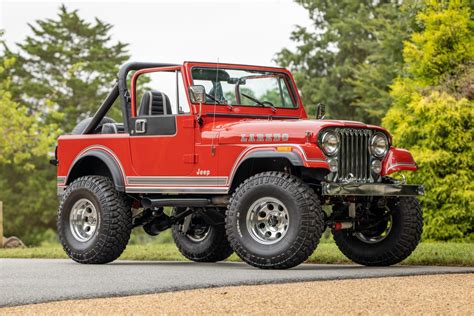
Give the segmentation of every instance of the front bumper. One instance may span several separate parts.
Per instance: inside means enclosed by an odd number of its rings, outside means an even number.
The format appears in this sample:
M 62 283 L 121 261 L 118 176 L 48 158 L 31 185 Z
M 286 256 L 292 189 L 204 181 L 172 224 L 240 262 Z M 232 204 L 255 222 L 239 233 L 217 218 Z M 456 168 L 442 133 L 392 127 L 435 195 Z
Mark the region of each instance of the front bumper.
M 322 183 L 322 194 L 329 196 L 411 196 L 424 195 L 424 187 L 421 185 L 393 184 L 371 183 Z

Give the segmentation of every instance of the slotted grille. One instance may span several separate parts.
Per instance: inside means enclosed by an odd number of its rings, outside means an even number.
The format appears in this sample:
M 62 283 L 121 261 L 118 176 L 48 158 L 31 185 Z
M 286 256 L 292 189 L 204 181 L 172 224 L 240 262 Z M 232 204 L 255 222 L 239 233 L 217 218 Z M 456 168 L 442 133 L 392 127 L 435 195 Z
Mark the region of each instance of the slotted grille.
M 337 177 L 339 181 L 371 182 L 370 158 L 369 147 L 370 138 L 372 134 L 372 131 L 367 129 L 358 129 L 347 128 L 343 129 L 336 129 L 336 131 L 339 135 L 340 139 L 340 148 L 338 156 L 338 175 Z

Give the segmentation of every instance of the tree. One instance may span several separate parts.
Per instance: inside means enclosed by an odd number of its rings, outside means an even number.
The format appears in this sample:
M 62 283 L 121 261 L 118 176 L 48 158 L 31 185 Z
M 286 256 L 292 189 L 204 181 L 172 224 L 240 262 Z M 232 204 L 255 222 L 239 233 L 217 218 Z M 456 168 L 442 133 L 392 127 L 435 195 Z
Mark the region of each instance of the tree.
M 63 130 L 70 131 L 78 121 L 91 115 L 105 97 L 114 83 L 118 70 L 118 66 L 129 58 L 126 52 L 127 44 L 120 42 L 112 43 L 110 32 L 112 26 L 96 18 L 93 23 L 88 22 L 80 17 L 77 10 L 69 11 L 63 4 L 59 9 L 57 19 L 38 20 L 35 25 L 29 24 L 32 34 L 26 38 L 24 42 L 19 44 L 19 52 L 15 53 L 8 50 L 8 54 L 16 56 L 17 60 L 16 66 L 10 74 L 17 87 L 13 92 L 17 100 L 20 100 L 29 105 L 30 113 L 40 113 L 45 119 L 60 123 Z M 50 117 L 48 108 L 52 105 L 63 114 L 62 118 Z M 120 117 L 120 112 L 118 108 L 113 110 L 110 116 Z
M 382 122 L 392 133 L 397 146 L 410 149 L 419 167 L 419 172 L 406 174 L 410 182 L 425 184 L 426 193 L 422 200 L 425 210 L 424 214 L 425 222 L 424 237 L 429 239 L 446 240 L 453 239 L 474 241 L 474 110 L 474 78 L 473 74 L 474 48 L 474 26 L 468 1 L 427 1 L 426 6 L 417 16 L 417 21 L 421 27 L 421 31 L 414 33 L 409 40 L 404 43 L 404 74 L 395 81 L 391 94 L 395 103 Z
M 0 200 L 4 201 L 5 211 L 5 234 L 20 236 L 27 242 L 34 242 L 40 232 L 44 233 L 45 226 L 51 226 L 51 219 L 45 216 L 45 207 L 55 203 L 55 199 L 46 202 L 42 197 L 51 195 L 45 193 L 44 163 L 38 165 L 38 161 L 47 160 L 48 153 L 52 150 L 56 138 L 59 132 L 58 127 L 54 124 L 46 124 L 40 120 L 39 115 L 30 115 L 26 107 L 14 101 L 10 92 L 11 82 L 4 74 L 14 65 L 15 59 L 0 56 L 0 75 L 3 79 L 0 82 L 0 134 Z
M 298 44 L 295 52 L 285 49 L 278 53 L 277 60 L 280 64 L 293 70 L 305 104 L 310 105 L 321 102 L 327 105 L 329 115 L 334 118 L 354 119 L 378 124 L 391 103 L 389 92 L 389 86 L 394 78 L 399 75 L 402 65 L 402 54 L 403 40 L 407 38 L 411 29 L 415 7 L 410 1 L 400 5 L 398 1 L 359 1 L 348 0 L 334 1 L 312 0 L 295 0 L 308 10 L 314 29 L 299 27 L 292 33 L 292 40 Z
M 48 151 L 55 140 L 57 133 L 57 127 L 53 125 L 45 125 L 41 123 L 37 115 L 28 115 L 27 108 L 13 101 L 10 91 L 11 81 L 7 78 L 0 82 L 0 113 L 3 113 L 0 117 L 0 165 L 7 166 L 15 165 L 19 168 L 29 170 L 34 169 L 34 165 L 30 163 L 31 158 L 41 156 Z M 0 56 L 0 75 L 13 66 L 16 61 L 13 59 Z

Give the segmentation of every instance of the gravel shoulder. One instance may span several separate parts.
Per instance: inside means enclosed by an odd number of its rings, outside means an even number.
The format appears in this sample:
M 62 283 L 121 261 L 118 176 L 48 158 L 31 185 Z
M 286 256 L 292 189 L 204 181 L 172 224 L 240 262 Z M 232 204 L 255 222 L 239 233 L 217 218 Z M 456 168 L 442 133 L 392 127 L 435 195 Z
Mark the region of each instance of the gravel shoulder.
M 470 315 L 474 309 L 474 274 L 459 274 L 457 275 L 438 275 L 326 281 L 307 282 L 283 284 L 225 287 L 220 288 L 192 290 L 146 295 L 110 298 L 64 301 L 4 308 L 0 309 L 0 315 L 39 314 L 52 314 L 98 315 L 151 314 L 155 313 L 175 315 L 206 314 L 270 314 L 358 314 L 362 315 L 411 314 L 439 314 Z

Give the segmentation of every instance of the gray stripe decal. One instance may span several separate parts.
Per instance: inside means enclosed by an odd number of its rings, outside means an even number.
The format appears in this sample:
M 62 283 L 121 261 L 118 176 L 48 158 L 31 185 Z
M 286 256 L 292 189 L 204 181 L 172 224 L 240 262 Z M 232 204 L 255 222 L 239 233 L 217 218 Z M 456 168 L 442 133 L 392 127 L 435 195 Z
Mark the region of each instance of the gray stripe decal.
M 179 194 L 183 193 L 196 194 L 227 194 L 229 189 L 227 187 L 223 188 L 188 188 L 184 187 L 170 188 L 162 188 L 140 187 L 127 187 L 126 190 L 127 193 L 156 193 Z
M 401 162 L 403 163 L 397 163 L 392 165 L 387 168 L 387 171 L 393 169 L 397 167 L 417 167 L 417 165 L 412 163 L 405 163 Z
M 128 184 L 133 185 L 145 184 L 152 185 L 203 185 L 222 186 L 226 185 L 227 181 L 227 177 L 219 177 L 209 178 L 205 177 L 201 178 L 197 177 L 179 178 L 167 177 L 127 177 Z

